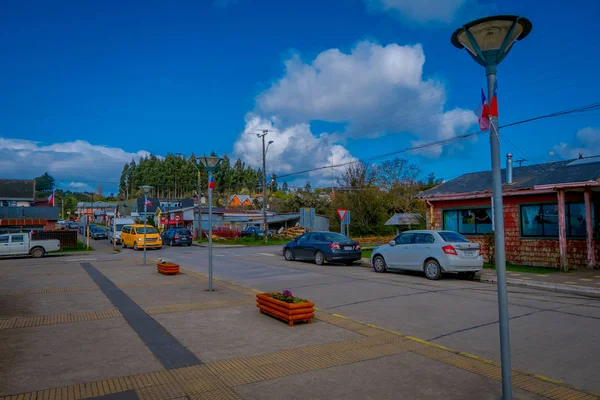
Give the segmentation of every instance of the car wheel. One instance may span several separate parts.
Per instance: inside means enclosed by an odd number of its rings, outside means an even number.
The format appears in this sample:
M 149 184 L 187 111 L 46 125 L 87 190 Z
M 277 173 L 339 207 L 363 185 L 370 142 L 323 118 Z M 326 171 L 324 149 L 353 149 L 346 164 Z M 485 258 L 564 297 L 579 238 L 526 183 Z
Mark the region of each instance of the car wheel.
M 45 252 L 43 248 L 41 248 L 37 247 L 39 248 L 34 248 L 31 253 L 32 257 L 36 258 L 40 258 L 44 256 Z
M 134 243 L 133 247 L 134 251 L 138 251 L 139 249 L 138 245 L 136 244 L 138 243 Z
M 325 261 L 324 259 L 324 255 L 321 251 L 317 251 L 315 254 L 315 264 L 319 265 L 323 265 Z
M 287 261 L 293 261 L 295 258 L 291 249 L 286 249 L 284 253 L 284 256 Z
M 425 275 L 428 279 L 433 280 L 438 280 L 441 276 L 441 268 L 439 264 L 436 260 L 432 259 L 425 261 L 424 269 Z
M 459 277 L 462 279 L 468 280 L 472 280 L 475 276 L 476 272 L 470 271 L 472 272 L 459 272 Z
M 385 261 L 383 257 L 378 255 L 373 260 L 373 267 L 375 272 L 382 273 L 387 271 L 387 267 Z
M 160 246 L 155 248 L 158 250 L 162 249 L 162 246 Z

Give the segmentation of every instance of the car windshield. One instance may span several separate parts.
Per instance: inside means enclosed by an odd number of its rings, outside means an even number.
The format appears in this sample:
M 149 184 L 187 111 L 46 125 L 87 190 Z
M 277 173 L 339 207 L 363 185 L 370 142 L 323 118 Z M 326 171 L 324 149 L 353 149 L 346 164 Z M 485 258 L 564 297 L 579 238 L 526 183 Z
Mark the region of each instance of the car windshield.
M 125 225 L 123 224 L 117 224 L 116 227 L 116 231 L 121 231 L 123 226 Z
M 461 235 L 455 232 L 445 231 L 440 231 L 442 232 L 438 232 L 438 233 L 442 238 L 445 242 L 449 242 L 460 243 L 468 242 L 470 241 Z
M 95 227 L 94 230 L 100 232 L 105 232 L 108 230 L 104 227 Z
M 327 239 L 325 240 L 335 242 L 346 241 L 351 241 L 349 238 L 341 234 L 337 233 L 329 232 L 325 232 L 327 233 L 323 233 L 323 236 Z
M 145 234 L 143 233 L 150 234 L 156 234 L 157 232 L 157 231 L 154 227 L 150 227 L 144 228 L 145 227 L 141 227 L 136 229 L 138 234 Z
M 181 230 L 175 231 L 176 234 L 183 235 L 187 235 L 187 236 L 191 235 L 191 232 L 189 230 L 185 229 L 186 230 Z

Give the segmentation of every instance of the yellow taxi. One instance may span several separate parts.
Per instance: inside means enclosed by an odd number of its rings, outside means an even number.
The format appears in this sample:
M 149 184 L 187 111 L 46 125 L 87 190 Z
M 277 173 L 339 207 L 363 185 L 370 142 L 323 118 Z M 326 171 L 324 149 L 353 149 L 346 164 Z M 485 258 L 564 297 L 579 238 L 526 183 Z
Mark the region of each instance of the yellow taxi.
M 148 225 L 145 229 L 143 224 L 136 224 L 132 225 L 123 225 L 121 232 L 121 240 L 123 248 L 132 247 L 135 251 L 144 249 L 144 232 L 146 235 L 146 246 L 148 249 L 153 248 L 158 249 L 162 248 L 162 241 L 159 233 L 155 227 Z

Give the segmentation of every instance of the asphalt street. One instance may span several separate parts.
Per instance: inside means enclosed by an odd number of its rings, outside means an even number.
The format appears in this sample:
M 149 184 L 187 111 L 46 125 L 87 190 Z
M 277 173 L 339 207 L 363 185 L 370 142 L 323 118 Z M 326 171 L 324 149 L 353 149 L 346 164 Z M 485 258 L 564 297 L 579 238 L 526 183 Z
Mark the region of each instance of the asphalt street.
M 281 247 L 214 248 L 214 276 L 247 287 L 265 291 L 289 289 L 297 296 L 314 301 L 319 308 L 360 321 L 396 331 L 499 362 L 497 294 L 494 285 L 446 277 L 438 281 L 431 281 L 416 273 L 392 273 L 378 274 L 369 268 L 332 265 L 319 266 L 306 262 L 287 262 L 281 255 Z M 509 287 L 509 306 L 512 358 L 514 368 L 556 379 L 587 390 L 600 392 L 600 380 L 597 375 L 600 362 L 600 301 L 579 296 L 546 292 L 525 288 Z M 165 247 L 160 250 L 148 250 L 148 259 L 161 258 L 179 263 L 183 267 L 204 273 L 208 273 L 208 249 L 203 247 Z M 94 259 L 139 257 L 143 254 L 126 248 L 118 254 L 109 254 L 112 246 L 106 240 L 92 242 L 97 251 L 82 258 Z

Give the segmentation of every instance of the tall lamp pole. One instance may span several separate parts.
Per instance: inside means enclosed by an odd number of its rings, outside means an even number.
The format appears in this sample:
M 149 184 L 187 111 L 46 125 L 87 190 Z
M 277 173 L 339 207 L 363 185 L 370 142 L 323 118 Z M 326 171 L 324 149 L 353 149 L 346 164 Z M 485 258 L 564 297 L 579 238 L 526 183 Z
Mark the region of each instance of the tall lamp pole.
M 213 267 L 212 263 L 213 259 L 212 254 L 212 233 L 213 229 L 212 216 L 212 192 L 214 188 L 214 183 L 212 179 L 212 174 L 215 168 L 219 165 L 223 158 L 217 157 L 209 157 L 203 156 L 200 160 L 203 164 L 207 170 L 208 174 L 208 192 L 209 214 L 209 259 L 209 285 L 208 290 L 213 292 Z
M 266 154 L 268 146 L 274 142 L 270 140 L 268 144 L 265 148 L 265 136 L 268 134 L 269 130 L 263 130 L 262 133 L 258 133 L 257 137 L 262 139 L 262 166 L 263 178 L 262 182 L 263 202 L 262 206 L 263 212 L 263 239 L 266 244 L 268 240 L 267 205 L 267 199 L 266 176 Z
M 455 31 L 451 38 L 451 44 L 460 49 L 466 49 L 471 57 L 486 70 L 488 89 L 488 98 L 492 99 L 495 91 L 497 66 L 509 53 L 515 41 L 524 39 L 532 30 L 532 23 L 527 19 L 522 17 L 509 15 L 502 15 L 479 19 L 468 23 Z M 500 147 L 497 115 L 490 117 L 490 141 L 492 168 L 492 188 L 493 212 L 495 232 L 495 245 L 497 280 L 502 380 L 502 391 L 504 400 L 512 400 L 511 364 L 507 290 L 506 281 L 506 269 L 502 183 L 500 160 Z
M 144 196 L 144 222 L 143 253 L 143 264 L 146 265 L 147 259 L 147 248 L 146 244 L 147 228 L 147 202 L 148 204 L 147 196 L 150 191 L 153 187 L 148 185 L 144 185 L 139 187 L 143 192 Z

